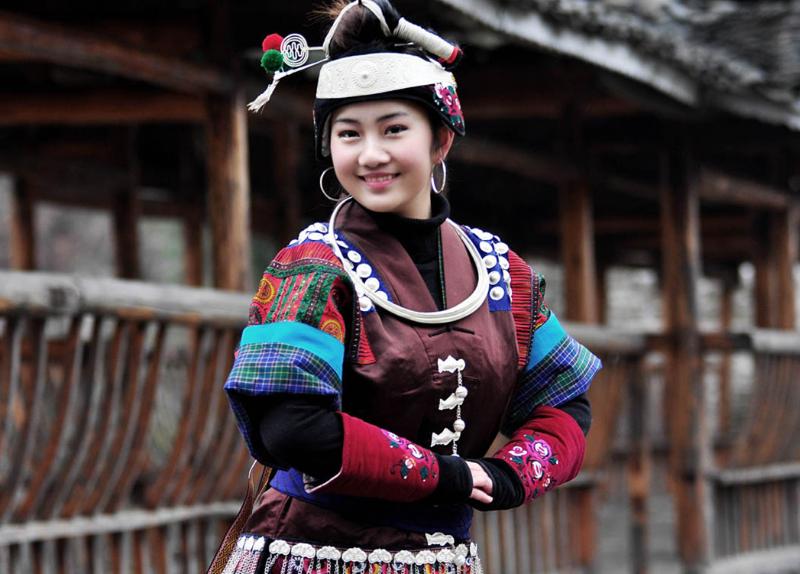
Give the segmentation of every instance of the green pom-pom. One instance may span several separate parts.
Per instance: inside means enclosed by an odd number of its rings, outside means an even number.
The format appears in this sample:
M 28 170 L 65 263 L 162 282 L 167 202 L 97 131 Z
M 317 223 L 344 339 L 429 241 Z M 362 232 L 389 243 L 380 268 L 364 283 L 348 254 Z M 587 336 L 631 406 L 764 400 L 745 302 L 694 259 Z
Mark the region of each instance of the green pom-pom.
M 261 60 L 261 65 L 268 73 L 273 73 L 279 70 L 283 64 L 284 60 L 283 54 L 279 50 L 271 49 L 263 53 Z

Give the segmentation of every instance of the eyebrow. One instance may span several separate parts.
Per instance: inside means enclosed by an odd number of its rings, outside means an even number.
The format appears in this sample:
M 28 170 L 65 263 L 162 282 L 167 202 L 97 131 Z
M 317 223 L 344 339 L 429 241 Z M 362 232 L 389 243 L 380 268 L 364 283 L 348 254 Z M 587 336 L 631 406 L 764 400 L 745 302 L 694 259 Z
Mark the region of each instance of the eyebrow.
M 406 112 L 400 111 L 391 113 L 378 117 L 376 121 L 379 123 L 385 121 L 401 116 L 406 116 L 409 114 Z M 336 123 L 341 123 L 360 124 L 359 120 L 348 118 L 339 118 L 333 122 Z

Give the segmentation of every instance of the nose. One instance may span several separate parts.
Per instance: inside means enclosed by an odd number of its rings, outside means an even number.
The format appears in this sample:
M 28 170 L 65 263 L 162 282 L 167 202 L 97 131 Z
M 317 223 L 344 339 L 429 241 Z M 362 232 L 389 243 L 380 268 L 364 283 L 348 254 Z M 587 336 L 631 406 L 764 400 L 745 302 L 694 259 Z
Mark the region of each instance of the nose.
M 368 137 L 364 139 L 364 143 L 358 158 L 359 165 L 362 167 L 372 168 L 389 162 L 390 158 L 389 154 L 380 141 L 375 138 Z

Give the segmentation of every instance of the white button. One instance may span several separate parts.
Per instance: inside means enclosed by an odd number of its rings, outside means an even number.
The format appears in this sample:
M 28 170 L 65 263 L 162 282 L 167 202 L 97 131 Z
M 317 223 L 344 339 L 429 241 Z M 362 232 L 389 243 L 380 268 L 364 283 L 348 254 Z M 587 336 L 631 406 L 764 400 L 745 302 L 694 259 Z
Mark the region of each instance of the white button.
M 505 282 L 510 284 L 511 280 L 511 278 L 510 274 L 507 270 L 503 270 L 503 277 L 505 281 Z
M 320 233 L 316 231 L 312 231 L 314 232 L 309 233 L 308 238 L 312 240 L 322 240 L 324 236 Z
M 337 240 L 337 244 L 341 247 L 347 249 L 349 249 L 349 246 L 344 242 L 340 240 Z
M 304 230 L 300 232 L 298 239 L 301 242 L 306 240 L 308 236 L 308 232 L 305 230 Z
M 501 255 L 505 255 L 509 250 L 509 249 L 508 245 L 502 242 L 500 242 L 495 245 L 495 249 L 498 254 Z
M 507 289 L 507 293 L 510 299 L 512 296 L 512 290 L 509 286 Z
M 455 393 L 456 397 L 461 398 L 465 398 L 468 394 L 468 390 L 465 386 L 460 386 L 456 388 Z
M 360 263 L 356 268 L 356 273 L 359 277 L 364 278 L 368 277 L 372 274 L 372 270 L 371 266 L 365 263 Z
M 343 264 L 345 265 L 344 266 L 347 270 L 352 271 L 354 270 L 354 266 L 353 265 L 350 261 L 346 260 L 344 260 Z
M 373 308 L 373 304 L 371 300 L 366 297 L 360 297 L 359 300 L 359 307 L 362 312 L 366 312 L 372 309 Z
M 509 263 L 506 257 L 499 257 L 499 259 L 500 267 L 506 271 L 509 267 Z
M 465 429 L 465 421 L 462 419 L 456 419 L 453 425 L 453 429 L 457 432 L 463 432 Z
M 480 250 L 486 253 L 491 253 L 492 251 L 492 247 L 490 243 L 486 241 L 481 241 L 479 245 Z
M 489 278 L 490 284 L 494 285 L 498 283 L 501 279 L 501 275 L 499 271 L 491 271 L 488 276 Z
M 502 299 L 505 293 L 502 287 L 496 286 L 497 287 L 493 287 L 490 291 L 490 298 L 496 301 Z
M 353 250 L 352 250 L 347 253 L 347 255 L 348 259 L 354 263 L 360 263 L 362 259 L 361 255 L 357 252 Z
M 375 292 L 376 291 L 380 288 L 380 284 L 378 279 L 374 277 L 369 277 L 365 282 L 365 286 L 371 291 Z
M 377 296 L 385 301 L 388 301 L 388 296 L 385 292 L 381 291 L 377 291 L 376 294 Z
M 489 269 L 490 269 L 496 266 L 497 262 L 497 258 L 493 255 L 485 255 L 487 256 L 483 257 L 483 262 L 485 266 Z
M 322 233 L 326 233 L 327 231 L 327 225 L 323 223 L 319 222 L 313 225 L 314 229 Z

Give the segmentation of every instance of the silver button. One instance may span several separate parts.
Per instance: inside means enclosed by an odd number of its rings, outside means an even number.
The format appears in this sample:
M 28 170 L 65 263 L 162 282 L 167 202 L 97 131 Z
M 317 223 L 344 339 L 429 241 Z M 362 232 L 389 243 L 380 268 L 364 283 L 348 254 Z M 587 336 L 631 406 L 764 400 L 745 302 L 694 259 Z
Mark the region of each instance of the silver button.
M 489 270 L 497 265 L 497 258 L 493 255 L 485 255 L 487 256 L 483 257 L 483 263 Z
M 494 285 L 498 283 L 500 281 L 501 277 L 501 276 L 500 272 L 495 270 L 496 271 L 491 271 L 488 276 L 489 278 L 490 284 Z
M 505 292 L 502 287 L 498 286 L 494 286 L 490 291 L 490 296 L 493 300 L 498 301 L 504 297 Z
M 356 273 L 360 278 L 364 278 L 368 277 L 372 274 L 372 270 L 371 266 L 365 263 L 360 263 L 356 268 Z

